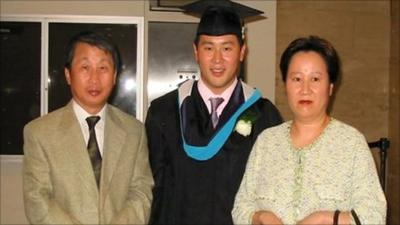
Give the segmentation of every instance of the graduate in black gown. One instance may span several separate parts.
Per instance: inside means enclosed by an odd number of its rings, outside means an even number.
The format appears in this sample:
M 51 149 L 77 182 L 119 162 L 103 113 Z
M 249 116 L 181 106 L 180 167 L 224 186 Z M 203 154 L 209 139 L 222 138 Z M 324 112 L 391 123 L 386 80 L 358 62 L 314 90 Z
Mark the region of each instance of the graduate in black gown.
M 233 206 L 235 195 L 240 185 L 248 157 L 257 136 L 262 130 L 281 123 L 282 119 L 277 109 L 268 99 L 262 98 L 258 91 L 238 79 L 241 63 L 244 59 L 246 51 L 246 46 L 242 32 L 242 22 L 237 10 L 237 5 L 227 1 L 215 1 L 217 6 L 204 7 L 193 46 L 196 59 L 199 65 L 201 74 L 199 81 L 190 80 L 180 85 L 178 89 L 152 101 L 145 122 L 148 138 L 150 162 L 155 182 L 153 193 L 153 200 L 150 224 L 232 224 L 231 211 Z M 217 97 L 221 98 L 219 106 L 214 111 L 210 98 Z

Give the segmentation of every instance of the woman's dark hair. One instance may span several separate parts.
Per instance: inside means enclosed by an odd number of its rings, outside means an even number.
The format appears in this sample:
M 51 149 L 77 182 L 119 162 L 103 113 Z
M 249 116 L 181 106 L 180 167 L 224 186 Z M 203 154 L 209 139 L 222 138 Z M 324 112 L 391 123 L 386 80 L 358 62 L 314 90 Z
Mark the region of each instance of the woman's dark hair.
M 65 66 L 69 71 L 71 68 L 71 64 L 74 56 L 77 43 L 85 43 L 99 48 L 110 54 L 111 54 L 113 60 L 115 72 L 119 75 L 121 68 L 121 63 L 120 54 L 117 47 L 108 40 L 104 35 L 90 31 L 84 31 L 71 38 L 67 45 L 66 50 L 66 55 Z
M 338 55 L 332 44 L 325 40 L 316 36 L 308 36 L 310 37 L 299 38 L 292 41 L 283 53 L 281 57 L 280 64 L 280 68 L 283 81 L 286 82 L 287 74 L 289 65 L 292 58 L 297 52 L 307 52 L 312 51 L 318 53 L 324 60 L 327 67 L 329 78 L 330 83 L 335 83 L 338 79 L 340 72 L 340 60 Z

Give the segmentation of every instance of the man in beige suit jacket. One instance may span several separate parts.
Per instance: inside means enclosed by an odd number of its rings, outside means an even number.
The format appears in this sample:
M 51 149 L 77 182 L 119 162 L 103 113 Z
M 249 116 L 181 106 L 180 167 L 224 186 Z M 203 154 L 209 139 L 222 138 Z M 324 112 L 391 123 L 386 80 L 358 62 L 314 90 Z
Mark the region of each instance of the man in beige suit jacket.
M 115 83 L 119 68 L 119 59 L 115 47 L 109 43 L 105 37 L 95 33 L 88 32 L 77 35 L 70 41 L 65 70 L 65 75 L 73 97 L 70 103 L 63 107 L 31 122 L 24 128 L 24 159 L 23 182 L 25 210 L 29 222 L 33 224 L 144 224 L 148 222 L 150 208 L 152 197 L 151 190 L 153 182 L 148 160 L 147 142 L 143 125 L 133 117 L 106 103 Z M 92 138 L 85 120 L 86 116 L 101 116 L 95 128 L 98 149 L 101 156 L 101 175 L 96 177 L 87 148 L 89 138 Z

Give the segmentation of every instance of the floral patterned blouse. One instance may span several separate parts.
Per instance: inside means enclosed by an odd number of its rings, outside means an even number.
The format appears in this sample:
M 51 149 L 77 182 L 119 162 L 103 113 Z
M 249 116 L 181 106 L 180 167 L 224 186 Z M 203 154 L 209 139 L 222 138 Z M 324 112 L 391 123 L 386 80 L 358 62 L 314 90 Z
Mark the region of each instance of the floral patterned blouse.
M 291 120 L 278 126 L 267 129 L 260 134 L 252 150 L 240 188 L 236 196 L 232 215 L 235 224 L 251 224 L 252 217 L 255 212 L 261 210 L 267 210 L 272 212 L 280 218 L 284 224 L 295 224 L 299 221 L 313 212 L 322 210 L 333 211 L 337 209 L 341 211 L 349 211 L 354 209 L 362 224 L 385 224 L 386 216 L 386 200 L 380 184 L 373 158 L 364 136 L 352 127 L 332 118 L 328 125 L 317 139 L 311 144 L 300 149 L 294 147 L 291 142 L 290 134 Z M 351 224 L 355 224 L 353 217 Z

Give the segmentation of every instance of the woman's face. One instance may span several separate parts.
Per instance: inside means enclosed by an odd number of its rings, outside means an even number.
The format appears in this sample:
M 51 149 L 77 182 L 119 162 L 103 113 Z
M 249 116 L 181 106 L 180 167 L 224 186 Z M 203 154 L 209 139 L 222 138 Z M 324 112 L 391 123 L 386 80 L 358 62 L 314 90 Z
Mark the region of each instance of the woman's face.
M 324 118 L 327 114 L 327 109 L 330 97 L 332 93 L 333 85 L 329 81 L 329 77 L 326 64 L 322 57 L 317 53 L 313 51 L 301 51 L 292 56 L 288 69 L 286 83 L 286 90 L 289 106 L 294 114 L 294 118 L 298 120 L 308 121 L 312 121 Z

